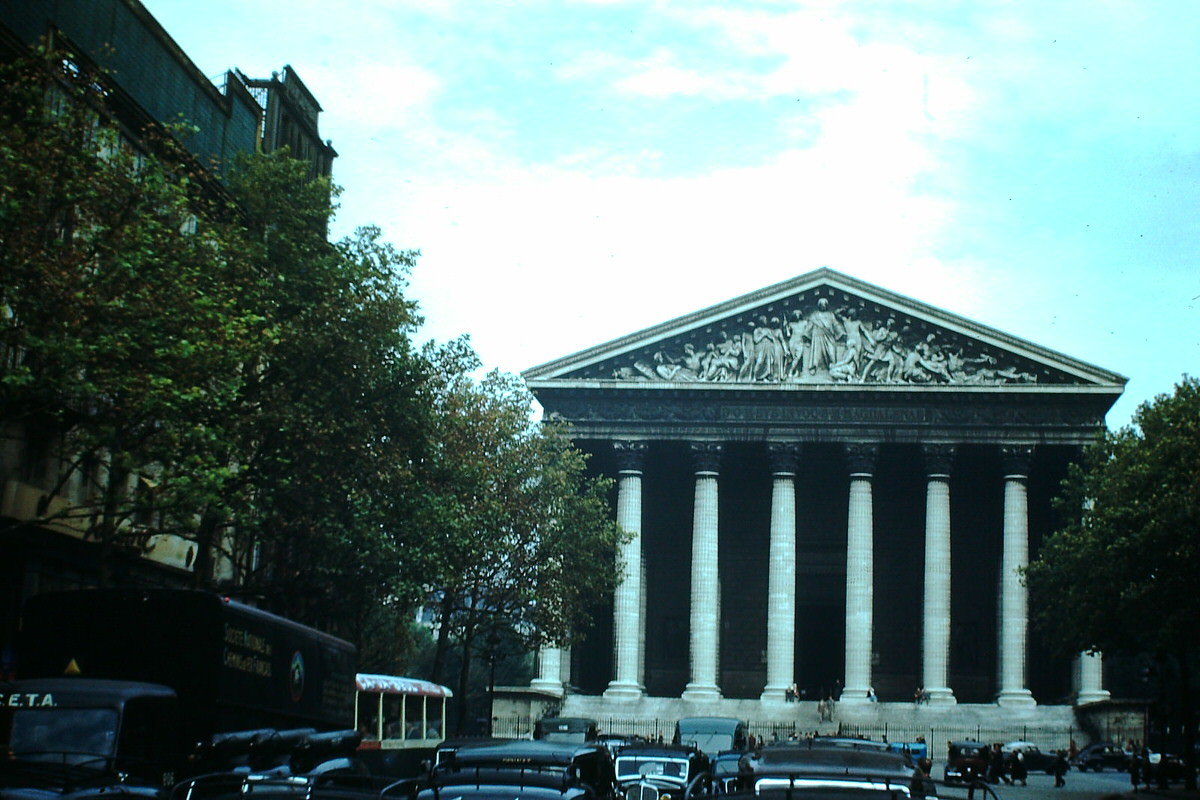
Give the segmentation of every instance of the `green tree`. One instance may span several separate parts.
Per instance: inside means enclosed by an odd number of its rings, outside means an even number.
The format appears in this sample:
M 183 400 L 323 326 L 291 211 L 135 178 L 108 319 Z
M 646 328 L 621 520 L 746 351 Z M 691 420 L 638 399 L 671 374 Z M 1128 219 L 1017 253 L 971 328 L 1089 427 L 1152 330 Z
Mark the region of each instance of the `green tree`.
M 146 531 L 187 532 L 199 501 L 225 464 L 210 446 L 214 432 L 197 421 L 220 417 L 237 398 L 242 366 L 263 339 L 261 316 L 244 301 L 238 274 L 243 245 L 241 232 L 213 188 L 166 130 L 144 130 L 136 149 L 104 111 L 103 77 L 85 72 L 62 53 L 44 53 L 4 66 L 0 80 L 0 216 L 0 351 L 5 361 L 0 383 L 0 423 L 6 436 L 20 438 L 25 448 L 25 478 L 72 502 L 40 509 L 42 519 L 69 525 L 100 544 L 101 582 L 107 582 L 115 550 L 139 547 Z
M 379 605 L 399 609 L 417 595 L 415 580 L 406 568 L 411 532 L 412 464 L 424 447 L 428 416 L 418 392 L 428 370 L 409 338 L 421 320 L 402 292 L 417 254 L 399 251 L 384 241 L 378 228 L 362 228 L 340 242 L 328 243 L 325 233 L 334 208 L 329 183 L 307 178 L 306 164 L 279 153 L 242 159 L 230 173 L 230 189 L 245 212 L 255 248 L 250 270 L 266 287 L 269 340 L 247 374 L 231 429 L 238 468 L 214 521 L 231 510 L 244 569 L 238 580 L 242 588 L 277 610 L 309 622 L 334 625 L 353 637 L 378 621 Z M 260 558 L 249 562 L 247 542 L 258 548 Z
M 457 692 L 465 700 L 469 693 L 471 668 L 482 643 L 516 636 L 527 648 L 546 643 L 569 644 L 589 626 L 596 605 L 611 594 L 619 578 L 616 553 L 623 534 L 612 519 L 608 499 L 611 480 L 587 477 L 585 456 L 574 447 L 562 426 L 533 421 L 531 395 L 518 378 L 493 371 L 477 382 L 470 375 L 473 357 L 462 340 L 429 354 L 430 363 L 446 365 L 432 382 L 436 446 L 421 467 L 431 496 L 427 529 L 431 545 L 429 604 L 437 609 L 440 623 L 438 649 L 433 668 L 434 680 L 440 680 L 451 642 L 459 649 Z M 470 713 L 465 701 L 458 706 L 460 730 Z
M 1179 677 L 1177 688 L 1189 766 L 1193 757 L 1194 723 L 1191 676 L 1196 661 L 1200 623 L 1200 593 L 1195 588 L 1200 569 L 1200 381 L 1186 376 L 1170 395 L 1161 395 L 1139 407 L 1130 425 L 1106 434 L 1086 451 L 1082 463 L 1071 466 L 1057 504 L 1066 524 L 1046 541 L 1037 559 L 1025 571 L 1037 623 L 1066 653 L 1093 649 L 1113 654 L 1153 654 L 1164 667 L 1169 664 Z

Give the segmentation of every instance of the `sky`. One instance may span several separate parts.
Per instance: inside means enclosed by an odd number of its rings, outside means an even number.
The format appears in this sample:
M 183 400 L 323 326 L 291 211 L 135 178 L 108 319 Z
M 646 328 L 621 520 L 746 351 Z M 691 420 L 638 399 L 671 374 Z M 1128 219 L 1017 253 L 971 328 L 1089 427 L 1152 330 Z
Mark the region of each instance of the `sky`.
M 333 177 L 343 190 L 334 236 L 373 223 L 395 247 L 421 251 L 407 291 L 427 320 L 417 338 L 444 341 L 467 333 L 486 367 L 515 373 L 825 266 L 1125 376 L 1127 390 L 1107 416 L 1110 428 L 1126 425 L 1137 407 L 1200 369 L 1200 3 L 1184 0 L 1054 0 L 895 2 L 536 0 L 142 0 L 203 73 L 219 81 L 229 67 L 259 78 L 290 64 L 323 106 L 319 129 L 338 151 Z

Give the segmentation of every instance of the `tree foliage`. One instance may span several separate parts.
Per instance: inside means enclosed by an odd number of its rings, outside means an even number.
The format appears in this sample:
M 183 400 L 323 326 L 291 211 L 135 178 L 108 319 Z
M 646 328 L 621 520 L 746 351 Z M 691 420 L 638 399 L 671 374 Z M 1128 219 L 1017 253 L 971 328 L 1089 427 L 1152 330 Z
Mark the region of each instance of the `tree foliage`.
M 419 349 L 412 342 L 422 318 L 404 290 L 418 253 L 396 249 L 372 226 L 334 243 L 327 237 L 338 191 L 285 152 L 245 155 L 217 177 L 197 165 L 167 129 L 129 131 L 108 114 L 106 80 L 61 53 L 44 52 L 0 71 L 0 356 L 0 431 L 13 445 L 4 478 L 26 481 L 61 501 L 27 524 L 70 523 L 100 545 L 101 582 L 121 580 L 108 570 L 117 552 L 137 553 L 148 535 L 170 533 L 195 543 L 194 586 L 225 591 L 357 640 L 371 669 L 403 670 L 415 605 L 433 602 L 440 611 L 442 659 L 453 644 L 466 682 L 478 637 L 497 633 L 531 647 L 543 641 L 567 643 L 587 626 L 593 605 L 613 589 L 619 530 L 609 516 L 609 482 L 587 478 L 585 460 L 561 428 L 532 421 L 532 398 L 517 377 L 495 373 L 475 381 L 480 362 L 465 339 Z
M 1071 467 L 1056 504 L 1066 522 L 1046 543 L 1026 573 L 1037 621 L 1067 652 L 1094 649 L 1112 653 L 1171 652 L 1191 644 L 1200 625 L 1200 593 L 1195 590 L 1200 568 L 1200 381 L 1186 377 L 1171 395 L 1162 395 L 1138 408 L 1131 425 L 1110 433 L 1085 451 L 1083 462 Z
M 429 354 L 431 363 L 446 365 L 430 383 L 436 443 L 421 471 L 436 498 L 428 531 L 437 538 L 429 552 L 436 554 L 429 603 L 439 611 L 443 649 L 452 636 L 463 650 L 458 688 L 465 696 L 473 650 L 481 637 L 515 634 L 526 646 L 570 643 L 589 623 L 597 604 L 611 593 L 619 578 L 616 550 L 624 535 L 610 516 L 607 497 L 612 481 L 587 476 L 585 456 L 573 446 L 563 427 L 533 421 L 531 396 L 518 378 L 493 371 L 477 382 L 470 376 L 471 356 L 462 340 Z M 441 659 L 435 662 L 435 679 L 441 676 Z
M 236 400 L 241 368 L 265 334 L 260 313 L 246 302 L 240 279 L 242 233 L 200 181 L 190 158 L 162 131 L 147 131 L 144 150 L 136 150 L 103 114 L 101 84 L 60 54 L 48 54 L 6 67 L 0 101 L 0 345 L 6 364 L 0 380 L 0 420 L 6 435 L 23 437 L 28 480 L 42 480 L 59 496 L 75 485 L 77 503 L 56 513 L 107 549 L 124 545 L 141 531 L 130 523 L 150 521 L 167 531 L 190 523 L 193 497 L 213 488 L 205 478 L 221 468 L 210 445 L 215 433 L 199 421 L 220 418 Z
M 1046 541 L 1037 559 L 1028 566 L 1025 574 L 1037 623 L 1064 652 L 1101 651 L 1108 654 L 1149 655 L 1157 662 L 1160 701 L 1153 709 L 1153 724 L 1164 737 L 1167 725 L 1179 725 L 1183 733 L 1183 754 L 1188 767 L 1187 786 L 1195 788 L 1195 706 L 1191 684 L 1199 653 L 1196 631 L 1200 629 L 1200 594 L 1195 583 L 1200 572 L 1200 380 L 1185 377 L 1171 395 L 1163 394 L 1139 407 L 1130 425 L 1106 434 L 1085 452 L 1083 462 L 1071 467 L 1057 503 L 1066 524 Z

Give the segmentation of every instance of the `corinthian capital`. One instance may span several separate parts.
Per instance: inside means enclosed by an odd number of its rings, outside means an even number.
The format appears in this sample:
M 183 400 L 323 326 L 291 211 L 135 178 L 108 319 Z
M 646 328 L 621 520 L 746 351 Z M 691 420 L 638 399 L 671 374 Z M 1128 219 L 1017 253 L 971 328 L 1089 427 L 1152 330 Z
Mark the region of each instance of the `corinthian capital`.
M 612 443 L 620 472 L 640 472 L 643 467 L 645 455 L 648 450 L 648 445 L 645 441 L 617 440 Z
M 718 442 L 692 442 L 690 448 L 695 472 L 718 472 L 724 449 L 723 444 Z

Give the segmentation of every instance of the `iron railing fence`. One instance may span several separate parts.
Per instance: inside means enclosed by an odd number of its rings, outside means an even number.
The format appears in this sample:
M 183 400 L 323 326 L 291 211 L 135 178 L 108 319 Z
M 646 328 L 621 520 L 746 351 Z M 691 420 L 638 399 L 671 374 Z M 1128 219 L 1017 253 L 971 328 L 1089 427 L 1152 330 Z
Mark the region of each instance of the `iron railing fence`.
M 836 735 L 896 743 L 925 742 L 932 759 L 936 761 L 946 758 L 946 742 L 972 740 L 986 743 L 1019 741 L 1032 741 L 1044 751 L 1069 750 L 1072 741 L 1080 748 L 1093 739 L 1092 735 L 1079 728 L 1071 727 L 1049 731 L 1042 727 L 1031 727 L 1027 725 L 987 726 L 979 724 L 912 726 L 892 723 L 856 724 L 838 723 Z M 626 718 L 612 716 L 595 719 L 602 734 L 637 735 L 649 740 L 671 741 L 674 733 L 675 719 Z M 748 732 L 759 742 L 799 740 L 816 733 L 811 724 L 799 721 L 772 721 L 747 719 Z M 502 738 L 531 738 L 537 718 L 511 716 L 493 719 L 492 735 Z M 1110 724 L 1103 731 L 1104 738 L 1119 744 L 1144 738 L 1142 729 Z M 822 725 L 823 735 L 829 735 L 828 725 Z

